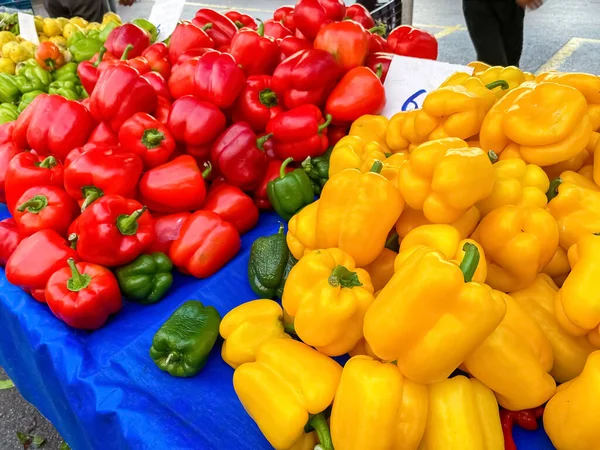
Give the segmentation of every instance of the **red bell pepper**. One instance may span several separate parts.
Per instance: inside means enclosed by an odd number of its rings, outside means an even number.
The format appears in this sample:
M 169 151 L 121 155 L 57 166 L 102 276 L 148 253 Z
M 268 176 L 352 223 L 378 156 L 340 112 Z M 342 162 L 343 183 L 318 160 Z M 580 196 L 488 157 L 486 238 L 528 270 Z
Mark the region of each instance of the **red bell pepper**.
M 196 49 L 189 50 L 181 54 L 181 55 L 177 61 L 173 66 L 173 70 L 178 67 L 185 62 L 191 59 L 200 57 L 207 53 L 213 52 L 217 52 L 217 50 L 210 48 L 200 48 Z M 192 82 L 193 80 L 193 74 L 192 76 Z
M 171 110 L 172 104 L 168 99 L 159 96 L 157 102 L 157 106 L 154 111 L 153 116 L 160 122 L 166 125 L 168 122 L 168 118 Z
M 213 142 L 224 130 L 226 126 L 226 120 L 225 116 L 214 104 L 200 100 L 193 96 L 184 96 L 173 103 L 168 121 L 168 127 L 175 139 L 179 142 L 188 146 L 192 146 L 203 149 L 203 153 L 208 155 Z
M 22 151 L 12 142 L 9 142 L 0 144 L 0 202 L 4 203 L 6 202 L 5 189 L 5 182 L 10 162 L 12 158 Z
M 383 84 L 384 80 L 385 81 L 391 62 L 393 58 L 394 54 L 390 53 L 382 52 L 378 52 L 369 55 L 365 64 L 366 67 L 370 68 L 373 72 L 377 74 Z M 378 74 L 381 73 L 381 76 Z
M 35 60 L 39 66 L 46 70 L 51 71 L 58 69 L 65 63 L 64 57 L 58 46 L 53 41 L 44 41 L 39 44 L 35 53 Z
M 204 179 L 210 172 L 210 165 L 205 171 L 201 172 L 194 158 L 188 155 L 178 157 L 167 163 L 152 169 L 145 173 L 139 184 L 141 201 L 153 212 L 170 213 L 192 211 L 202 208 L 206 195 L 206 185 Z
M 45 289 L 48 281 L 52 274 L 62 268 L 67 266 L 67 259 L 72 258 L 78 260 L 78 254 L 71 248 L 66 240 L 53 230 L 47 229 L 37 232 L 21 241 L 8 260 L 5 271 L 7 280 L 14 285 L 19 286 L 32 295 L 37 301 L 45 303 Z
M 263 210 L 267 210 L 271 209 L 271 204 L 268 198 L 267 191 L 267 187 L 268 183 L 280 177 L 280 172 L 283 161 L 275 159 L 271 159 L 268 163 L 267 169 L 258 187 L 253 192 L 254 202 L 259 209 Z M 287 166 L 283 169 L 288 173 L 294 170 L 291 166 Z
M 98 122 L 107 122 L 113 131 L 117 132 L 123 123 L 136 112 L 152 112 L 157 106 L 157 94 L 151 84 L 145 79 L 141 77 L 138 71 L 131 67 L 123 65 L 117 65 L 103 70 L 91 96 L 91 113 Z
M 40 230 L 47 229 L 51 229 L 55 231 L 60 235 L 66 237 L 68 229 L 73 220 L 78 213 L 77 206 L 73 200 L 62 188 L 54 186 L 37 186 L 29 189 L 21 196 L 14 211 L 14 218 L 22 235 L 29 236 Z
M 13 133 L 13 139 L 18 147 L 31 148 L 41 155 L 52 154 L 62 161 L 72 149 L 79 147 L 85 144 L 96 125 L 95 121 L 87 108 L 78 102 L 69 100 L 59 95 L 53 95 L 39 94 L 30 105 L 17 119 Z
M 134 153 L 140 157 L 146 170 L 156 167 L 167 162 L 175 149 L 175 140 L 166 126 L 150 115 L 145 113 L 136 113 L 128 120 L 123 125 L 119 131 L 118 139 L 121 147 L 127 151 Z
M 88 146 L 74 150 L 69 156 L 64 175 L 64 183 L 65 189 L 69 195 L 80 203 L 82 212 L 104 195 L 121 195 L 129 198 L 135 196 L 138 181 L 142 173 L 143 163 L 139 156 L 131 152 L 126 152 L 117 147 L 97 145 Z
M 133 45 L 129 44 L 125 48 L 120 58 L 115 57 L 115 56 L 108 52 L 104 53 L 104 56 L 100 59 L 102 59 L 98 66 L 98 77 L 101 72 L 110 67 L 117 65 L 127 65 L 133 67 L 137 65 L 134 60 L 138 58 L 129 59 L 129 54 L 133 49 Z M 150 70 L 147 66 L 147 59 L 146 64 L 145 70 Z M 94 60 L 93 57 L 90 62 Z M 100 54 L 97 55 L 100 57 Z
M 268 74 L 272 74 L 279 61 L 279 48 L 275 41 L 272 37 L 265 36 L 265 24 L 261 22 L 256 31 L 249 29 L 242 29 L 232 39 L 229 52 L 242 68 L 247 76 Z
M 223 182 L 213 184 L 207 195 L 204 210 L 213 212 L 217 214 L 224 220 L 232 224 L 241 235 L 252 229 L 257 224 L 259 217 L 259 211 L 252 199 L 239 188 Z
M 215 43 L 206 32 L 212 27 L 212 24 L 208 23 L 200 27 L 188 21 L 184 21 L 177 26 L 170 38 L 169 43 L 169 57 L 172 64 L 176 64 L 180 56 L 186 51 L 201 48 L 215 48 Z
M 136 69 L 139 73 L 143 75 L 149 72 L 150 72 L 150 67 L 148 61 L 145 57 L 141 56 L 140 56 L 127 60 L 125 64 L 131 67 Z
M 225 221 L 214 212 L 201 210 L 196 212 L 186 221 L 181 230 L 179 238 L 173 242 L 169 255 L 174 265 L 181 271 L 192 275 L 198 278 L 205 278 L 214 274 L 231 259 L 235 256 L 241 246 L 241 239 L 235 227 L 230 223 Z
M 12 213 L 17 202 L 26 190 L 32 187 L 39 186 L 63 186 L 63 166 L 54 156 L 42 157 L 32 152 L 25 152 L 15 155 L 11 160 L 6 173 L 5 184 L 5 193 L 8 210 Z
M 325 109 L 326 114 L 330 114 L 334 124 L 346 124 L 352 122 L 362 116 L 367 114 L 376 115 L 381 112 L 386 102 L 385 91 L 381 81 L 375 73 L 370 69 L 366 67 L 356 67 L 345 74 L 328 98 Z
M 273 19 L 281 23 L 293 33 L 296 31 L 296 26 L 294 20 L 294 6 L 284 5 L 275 10 L 273 14 Z
M 343 0 L 300 0 L 295 4 L 294 15 L 294 21 L 297 28 L 307 39 L 314 40 L 317 34 L 322 27 L 332 22 L 342 21 L 345 17 L 346 7 Z
M 128 45 L 132 45 L 133 47 L 129 54 L 129 58 L 134 58 L 141 55 L 144 50 L 150 45 L 150 36 L 148 32 L 134 24 L 130 23 L 126 23 L 112 30 L 106 39 L 105 46 L 109 52 L 113 54 L 115 57 L 120 58 Z
M 282 111 L 281 105 L 279 106 L 277 97 L 271 88 L 272 84 L 272 77 L 265 75 L 248 77 L 246 81 L 246 86 L 236 102 L 232 111 L 232 118 L 234 122 L 247 122 L 252 128 L 256 132 L 264 131 L 269 120 L 274 117 Z
M 267 128 L 267 133 L 271 134 L 274 145 L 274 150 L 278 159 L 284 160 L 291 157 L 296 161 L 302 161 L 308 157 L 316 157 L 322 155 L 328 147 L 327 128 L 331 121 L 331 116 L 327 116 L 325 121 L 319 108 L 313 105 L 304 105 L 281 113 L 269 121 Z
M 211 27 L 206 30 L 208 35 L 212 38 L 218 50 L 223 50 L 228 47 L 234 35 L 237 33 L 238 29 L 234 23 L 225 15 L 211 9 L 203 8 L 197 11 L 192 23 L 201 28 L 210 23 Z
M 381 35 L 372 31 L 375 29 L 369 29 L 369 54 L 381 52 L 388 52 L 388 47 L 387 40 Z M 382 28 L 385 30 L 385 27 Z
M 292 55 L 302 50 L 308 50 L 313 48 L 311 43 L 305 39 L 294 36 L 288 36 L 278 41 L 279 48 L 280 52 L 280 60 L 283 61 Z
M 518 450 L 514 441 L 512 430 L 515 423 L 519 425 L 520 427 L 530 431 L 538 429 L 538 419 L 543 416 L 544 407 L 541 406 L 534 409 L 523 410 L 519 411 L 511 411 L 503 409 L 500 410 L 500 420 L 504 436 L 505 450 Z
M 406 56 L 427 59 L 436 60 L 438 55 L 438 43 L 436 39 L 432 34 L 425 30 L 420 29 L 407 25 L 401 25 L 390 32 L 387 39 L 388 49 L 391 53 Z
M 323 50 L 311 49 L 296 53 L 281 63 L 274 71 L 272 85 L 274 90 L 287 109 L 291 109 L 306 104 L 312 104 L 318 106 L 323 106 L 328 96 L 342 75 L 342 70 L 332 55 Z
M 188 212 L 181 212 L 157 217 L 153 217 L 154 231 L 155 238 L 150 246 L 146 250 L 147 253 L 161 252 L 168 255 L 169 254 L 172 243 L 179 237 L 181 228 L 185 222 L 192 214 Z
M 102 47 L 95 62 L 91 60 L 81 62 L 77 67 L 77 72 L 82 85 L 86 92 L 87 92 L 90 96 L 98 80 L 99 74 L 99 66 L 102 62 L 107 50 L 105 47 Z
M 16 122 L 15 121 L 11 121 L 3 124 L 0 124 L 0 144 L 2 144 L 13 141 L 13 133 Z
M 343 20 L 345 21 L 328 24 L 322 27 L 314 40 L 314 48 L 324 50 L 332 54 L 343 70 L 345 72 L 355 67 L 362 66 L 369 52 L 369 38 L 368 33 L 362 25 L 351 20 Z
M 88 144 L 92 143 L 101 145 L 116 146 L 118 145 L 118 139 L 117 135 L 110 127 L 106 122 L 102 122 L 93 130 L 88 140 Z
M 70 258 L 67 262 L 68 266 L 57 271 L 49 279 L 46 288 L 45 295 L 49 308 L 55 316 L 73 328 L 89 330 L 99 329 L 106 321 L 110 315 L 119 312 L 122 306 L 122 300 L 118 282 L 111 271 L 99 265 L 84 262 L 76 264 L 74 259 Z
M 228 17 L 236 26 L 239 29 L 246 27 L 256 30 L 258 26 L 254 18 L 246 14 L 244 14 L 234 10 L 224 12 L 224 15 Z
M 273 19 L 269 19 L 264 22 L 264 35 L 271 37 L 277 40 L 282 39 L 289 36 L 293 36 L 293 32 L 280 22 Z
M 329 147 L 335 146 L 339 140 L 348 135 L 349 130 L 349 126 L 329 126 L 327 134 Z
M 150 70 L 160 73 L 165 79 L 169 78 L 171 71 L 171 63 L 169 59 L 169 47 L 164 43 L 158 42 L 151 45 L 143 51 L 142 56 L 146 58 Z
M 375 22 L 372 17 L 369 11 L 362 4 L 358 3 L 354 3 L 346 8 L 345 17 L 353 21 L 361 24 L 367 30 L 375 27 Z
M 10 257 L 14 252 L 16 248 L 21 241 L 22 237 L 15 221 L 13 218 L 8 218 L 0 221 L 0 267 L 4 267 Z
M 82 260 L 92 263 L 112 267 L 127 264 L 139 256 L 152 241 L 154 237 L 154 232 L 151 215 L 141 204 L 134 200 L 126 199 L 118 195 L 105 195 L 96 201 L 82 213 L 78 221 L 79 236 L 77 242 L 77 252 Z
M 264 142 L 269 136 L 258 139 L 251 126 L 244 122 L 238 122 L 229 127 L 217 140 L 211 149 L 211 159 L 218 173 L 222 175 L 226 182 L 245 190 L 252 190 L 259 184 L 263 177 L 267 166 L 267 158 L 262 148 Z
M 166 81 L 160 73 L 151 71 L 146 73 L 141 77 L 147 80 L 154 89 L 158 97 L 164 97 L 170 100 L 171 99 L 171 95 Z

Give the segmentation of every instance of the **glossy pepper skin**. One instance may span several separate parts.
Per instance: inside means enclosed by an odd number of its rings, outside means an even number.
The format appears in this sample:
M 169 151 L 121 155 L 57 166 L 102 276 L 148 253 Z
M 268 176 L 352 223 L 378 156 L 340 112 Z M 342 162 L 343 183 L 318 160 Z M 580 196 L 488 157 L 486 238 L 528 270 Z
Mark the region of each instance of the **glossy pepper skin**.
M 315 195 L 320 196 L 322 189 L 329 178 L 330 156 L 331 156 L 332 148 L 330 147 L 325 153 L 320 156 L 313 158 L 309 157 L 304 160 L 301 165 L 303 169 L 309 177 L 311 181 Z
M 495 392 L 500 405 L 507 409 L 515 411 L 539 406 L 546 402 L 555 393 L 556 383 L 549 373 L 553 364 L 552 346 L 541 328 L 529 314 L 510 296 L 494 291 L 506 303 L 506 314 L 496 329 L 472 352 L 465 358 L 464 367 L 476 378 Z
M 351 5 L 346 8 L 345 16 L 351 20 L 361 24 L 364 28 L 369 29 L 375 27 L 375 22 L 367 8 L 362 5 L 357 3 Z
M 72 221 L 77 214 L 77 206 L 73 200 L 64 190 L 59 187 L 53 186 L 39 186 L 28 189 L 23 194 L 17 202 L 13 216 L 23 237 L 31 235 L 38 231 L 45 229 L 52 229 L 62 236 L 67 236 L 67 231 Z
M 425 246 L 411 247 L 398 255 L 402 262 L 396 268 L 395 274 L 380 293 L 365 316 L 364 333 L 367 342 L 375 354 L 384 360 L 396 360 L 403 375 L 415 382 L 426 383 L 438 382 L 449 376 L 472 351 L 476 349 L 501 321 L 506 311 L 504 300 L 485 285 L 471 281 L 480 256 L 476 246 L 468 244 L 463 247 L 465 254 L 460 266 L 448 260 L 441 252 Z M 447 316 L 453 317 L 448 321 L 441 319 Z M 433 282 L 431 273 L 436 274 Z
M 14 79 L 16 85 L 22 94 L 24 94 L 36 90 L 47 90 L 52 81 L 52 75 L 46 70 L 40 67 L 36 64 L 32 64 L 24 67 Z
M 4 267 L 6 264 L 9 258 L 15 250 L 22 239 L 22 238 L 17 225 L 13 218 L 8 218 L 0 221 L 0 267 Z
M 405 207 L 399 219 L 396 223 L 395 229 L 398 234 L 400 239 L 404 238 L 410 231 L 422 225 L 431 224 L 424 216 L 422 211 L 417 210 L 407 207 Z M 476 228 L 480 221 L 480 213 L 476 207 L 472 207 L 462 216 L 456 221 L 451 223 L 452 226 L 457 229 L 462 239 L 466 239 L 470 237 L 473 232 Z
M 320 29 L 314 41 L 314 48 L 324 50 L 332 54 L 345 73 L 353 68 L 363 65 L 369 52 L 369 39 L 367 30 L 360 24 L 352 20 L 343 20 L 345 21 L 331 23 L 324 26 Z
M 268 75 L 272 74 L 279 61 L 279 50 L 274 38 L 265 35 L 265 25 L 261 22 L 258 26 L 257 30 L 247 29 L 241 30 L 234 35 L 231 42 L 229 52 L 241 66 L 247 76 L 258 75 Z
M 237 33 L 238 29 L 232 20 L 223 14 L 211 9 L 203 8 L 197 11 L 192 23 L 201 28 L 206 27 L 206 25 L 210 23 L 210 27 L 206 29 L 207 33 L 215 43 L 216 48 L 219 50 L 226 50 L 229 46 L 233 37 Z
M 274 209 L 284 220 L 288 220 L 301 209 L 314 201 L 314 192 L 310 180 L 306 174 L 302 169 L 295 169 L 290 173 L 286 173 L 287 166 L 293 159 L 288 157 L 281 165 L 278 178 L 268 182 L 267 187 L 267 193 L 269 201 Z
M 305 37 L 311 41 L 315 39 L 320 29 L 324 26 L 332 22 L 342 21 L 345 17 L 346 7 L 343 1 L 339 0 L 299 0 L 295 6 L 294 11 L 294 22 L 297 28 Z
M 5 123 L 17 120 L 19 114 L 19 110 L 17 106 L 13 104 L 7 103 L 3 103 L 5 104 L 0 104 L 0 123 Z M 40 91 L 31 91 L 34 92 L 42 92 Z
M 119 130 L 119 144 L 127 151 L 136 154 L 142 159 L 145 171 L 151 169 L 167 162 L 169 158 L 175 149 L 175 140 L 166 126 L 148 114 L 140 112 L 135 114 L 124 123 Z
M 111 128 L 107 124 L 103 122 L 98 125 L 92 132 L 88 140 L 88 145 L 89 143 L 98 144 L 103 144 L 109 146 L 117 146 L 119 143 L 117 134 L 113 132 Z
M 399 55 L 427 59 L 436 60 L 438 55 L 438 43 L 436 39 L 432 34 L 425 30 L 420 29 L 407 25 L 401 25 L 390 32 L 387 39 L 388 47 L 389 51 Z
M 219 182 L 212 185 L 208 193 L 203 209 L 214 212 L 226 221 L 231 223 L 241 235 L 253 228 L 258 223 L 259 214 L 258 209 L 250 197 L 237 187 L 223 182 Z
M 173 266 L 169 258 L 163 253 L 152 253 L 150 254 L 143 254 L 130 263 L 116 269 L 115 273 L 121 293 L 129 299 L 144 304 L 150 304 L 158 302 L 164 296 L 171 286 L 173 282 L 172 270 Z
M 11 161 L 21 150 L 11 141 L 0 144 L 0 202 L 7 203 L 6 198 L 5 185 L 6 177 L 9 167 Z
M 78 260 L 77 254 L 59 234 L 52 230 L 47 229 L 39 231 L 21 241 L 6 263 L 6 277 L 10 283 L 20 287 L 31 294 L 38 302 L 46 303 L 45 292 L 46 285 L 52 274 L 62 268 L 67 266 L 67 259 L 72 258 Z
M 268 198 L 267 187 L 268 189 L 268 183 L 276 179 L 280 176 L 280 171 L 283 161 L 274 159 L 268 161 L 267 168 L 263 177 L 257 188 L 252 192 L 255 204 L 259 209 L 264 210 L 272 209 L 272 206 Z M 292 167 L 286 166 L 283 171 L 286 173 L 293 171 Z
M 87 37 L 83 33 L 77 32 L 67 41 L 68 48 L 76 62 L 81 63 L 90 60 L 95 54 L 99 52 L 103 45 L 103 41 L 89 33 Z
M 600 374 L 600 351 L 595 351 L 588 358 L 583 372 L 575 379 L 558 387 L 556 395 L 546 405 L 543 418 L 544 428 L 556 448 L 560 450 L 590 450 L 594 449 L 600 437 L 600 432 L 594 419 L 598 415 L 599 404 L 598 381 Z
M 244 408 L 256 423 L 269 442 L 275 449 L 282 450 L 289 449 L 303 437 L 305 426 L 314 414 L 318 416 L 317 432 L 324 438 L 330 434 L 322 413 L 332 402 L 343 370 L 337 362 L 302 343 L 291 339 L 270 339 L 259 346 L 255 353 L 255 361 L 243 364 L 235 370 L 233 378 L 234 388 Z M 330 439 L 326 448 L 331 448 Z M 321 440 L 322 447 L 327 444 Z
M 434 117 L 420 109 L 414 109 L 397 113 L 390 119 L 386 134 L 386 144 L 392 152 L 410 151 L 414 150 L 417 146 L 428 141 L 431 133 L 439 124 L 439 118 Z
M 296 259 L 300 259 L 307 252 L 317 248 L 315 232 L 317 220 L 317 216 L 320 200 L 317 200 L 306 206 L 297 213 L 289 220 L 288 227 L 288 231 L 286 235 L 286 242 L 291 253 Z
M 386 160 L 386 149 L 376 141 L 370 141 L 357 136 L 349 135 L 341 139 L 333 148 L 329 162 L 329 176 L 333 176 L 346 169 L 354 168 L 363 173 L 369 172 L 375 161 L 382 162 Z
M 155 238 L 146 251 L 148 253 L 153 253 L 160 252 L 168 255 L 173 241 L 174 241 L 178 238 L 182 227 L 186 220 L 190 217 L 191 213 L 187 212 L 183 212 L 181 213 L 175 213 L 156 217 L 153 217 L 154 231 Z
M 527 288 L 517 291 L 511 292 L 510 296 L 531 316 L 544 332 L 552 347 L 553 353 L 553 365 L 550 374 L 558 383 L 564 383 L 578 376 L 583 369 L 588 355 L 594 351 L 593 347 L 585 336 L 573 336 L 561 327 L 555 314 L 555 299 L 559 290 L 550 277 L 545 274 L 538 274 L 534 281 Z
M 200 27 L 190 22 L 184 21 L 175 27 L 175 29 L 169 40 L 168 54 L 172 65 L 176 64 L 182 54 L 189 50 L 192 50 L 198 48 L 215 48 L 215 43 L 209 36 L 206 30 L 210 29 L 212 25 L 207 25 Z
M 496 81 L 501 80 L 505 81 L 508 85 L 508 89 L 495 89 L 494 92 L 498 98 L 501 98 L 511 90 L 519 86 L 526 81 L 525 75 L 521 70 L 514 66 L 504 67 L 496 66 L 489 68 L 483 72 L 476 75 L 475 76 L 481 80 L 483 84 L 487 85 Z
M 110 270 L 98 265 L 84 262 L 76 264 L 74 258 L 69 258 L 67 262 L 69 267 L 62 268 L 53 274 L 48 281 L 45 293 L 47 303 L 54 315 L 71 327 L 79 329 L 94 330 L 102 327 L 110 315 L 115 314 L 121 310 L 122 304 L 121 294 L 115 277 Z
M 282 302 L 285 311 L 295 318 L 294 325 L 297 335 L 307 344 L 313 346 L 322 353 L 331 356 L 339 356 L 351 350 L 362 337 L 362 332 L 364 315 L 373 301 L 373 287 L 369 275 L 365 270 L 356 268 L 352 257 L 339 249 L 332 248 L 325 250 L 316 250 L 304 255 L 292 269 L 289 274 L 283 295 Z
M 507 205 L 494 210 L 484 217 L 472 238 L 480 243 L 485 252 L 488 262 L 488 274 L 486 283 L 495 289 L 505 292 L 526 288 L 551 260 L 558 246 L 558 229 L 555 221 L 549 212 L 541 208 Z
M 81 215 L 78 221 L 79 234 L 77 244 L 77 252 L 82 259 L 91 263 L 112 267 L 126 264 L 138 257 L 151 242 L 154 237 L 154 231 L 151 216 L 141 204 L 134 200 L 129 200 L 117 195 L 105 195 L 88 207 Z
M 271 37 L 277 41 L 284 38 L 293 36 L 293 32 L 283 24 L 281 22 L 274 19 L 269 19 L 264 22 L 264 32 L 265 36 Z
M 98 80 L 99 76 L 99 67 L 103 60 L 103 58 L 106 52 L 106 47 L 100 48 L 96 62 L 92 62 L 88 60 L 81 62 L 77 67 L 77 74 L 83 87 L 89 96 L 91 94 Z
M 182 227 L 179 238 L 174 241 L 170 250 L 170 257 L 174 265 L 181 271 L 199 278 L 205 278 L 215 273 L 232 258 L 240 250 L 241 242 L 239 234 L 233 225 L 225 221 L 214 212 L 201 210 L 192 214 Z
M 291 56 L 298 52 L 302 50 L 309 50 L 313 48 L 311 43 L 308 40 L 294 36 L 287 36 L 282 39 L 278 41 L 279 48 L 280 52 L 280 60 L 282 62 Z
M 219 326 L 221 318 L 217 310 L 211 306 L 204 306 L 200 301 L 190 300 L 179 307 L 159 329 L 153 339 L 150 356 L 161 370 L 166 371 L 171 375 L 177 377 L 192 377 L 201 371 L 205 365 L 219 335 Z
M 146 58 L 150 70 L 160 73 L 165 79 L 168 79 L 171 73 L 171 63 L 169 59 L 170 48 L 164 42 L 157 42 L 145 49 L 142 53 L 142 57 Z
M 280 22 L 290 30 L 290 31 L 295 32 L 296 30 L 296 26 L 294 20 L 294 6 L 285 5 L 276 9 L 273 13 L 273 19 Z
M 251 16 L 239 12 L 234 10 L 232 10 L 224 13 L 225 16 L 232 20 L 238 29 L 244 28 L 245 27 L 253 29 L 257 29 L 257 24 L 255 20 Z
M 323 50 L 309 49 L 292 55 L 277 66 L 273 74 L 273 89 L 286 108 L 290 109 L 307 104 L 312 104 L 320 107 L 324 105 L 327 98 L 343 74 L 341 69 L 332 55 Z
M 150 35 L 147 31 L 132 23 L 128 23 L 120 26 L 111 31 L 104 44 L 108 51 L 109 52 L 118 58 L 120 58 L 128 45 L 132 45 L 133 48 L 129 51 L 129 58 L 134 58 L 141 55 L 144 50 L 150 45 Z
M 400 169 L 398 185 L 407 203 L 411 208 L 423 210 L 425 217 L 433 223 L 450 223 L 456 220 L 477 202 L 489 196 L 493 189 L 495 175 L 491 161 L 481 149 L 469 147 L 463 140 L 455 138 L 447 138 L 424 143 L 412 151 L 410 159 Z M 458 179 L 456 173 L 466 174 Z
M 364 115 L 352 123 L 347 133 L 350 135 L 359 137 L 367 141 L 375 141 L 381 145 L 385 150 L 386 154 L 390 152 L 386 142 L 386 133 L 389 125 L 389 121 L 386 117 L 377 115 Z
M 164 97 L 168 99 L 171 99 L 170 91 L 169 91 L 167 82 L 162 75 L 157 72 L 150 71 L 143 74 L 142 77 L 150 83 L 156 92 L 158 97 Z
M 232 118 L 234 122 L 245 122 L 249 124 L 255 132 L 265 131 L 268 122 L 283 110 L 279 103 L 277 96 L 272 89 L 272 77 L 268 75 L 249 76 L 246 81 L 246 85 L 235 103 L 232 114 Z
M 404 201 L 398 190 L 378 172 L 382 166 L 378 160 L 369 173 L 363 173 L 355 169 L 344 170 L 330 178 L 322 190 L 316 218 L 316 226 L 314 230 L 316 248 L 339 248 L 350 255 L 354 260 L 357 267 L 363 267 L 373 261 L 383 250 L 390 230 L 400 215 L 404 206 Z
M 231 55 L 217 52 L 211 52 L 202 56 L 199 60 L 196 69 L 196 76 L 194 82 L 193 94 L 200 99 L 214 103 L 217 107 L 224 109 L 228 108 L 233 104 L 244 87 L 245 83 L 245 77 L 243 72 Z

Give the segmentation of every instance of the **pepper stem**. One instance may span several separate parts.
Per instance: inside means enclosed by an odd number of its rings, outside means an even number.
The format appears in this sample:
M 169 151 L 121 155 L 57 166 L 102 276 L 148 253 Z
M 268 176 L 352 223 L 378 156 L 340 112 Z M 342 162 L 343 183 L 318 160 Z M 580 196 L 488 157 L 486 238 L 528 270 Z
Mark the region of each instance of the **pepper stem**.
M 497 80 L 495 81 L 490 83 L 486 85 L 486 88 L 490 90 L 495 88 L 497 87 L 501 87 L 502 90 L 506 90 L 509 89 L 509 84 L 504 80 Z
M 562 184 L 562 180 L 559 176 L 550 182 L 549 188 L 546 194 L 548 202 L 549 202 L 553 199 L 558 195 L 558 189 L 561 184 Z
M 259 23 L 258 27 L 256 31 L 259 36 L 264 37 L 264 24 L 261 20 L 257 19 L 257 20 Z
M 208 23 L 206 24 L 202 27 L 203 32 L 204 31 L 211 29 L 213 26 L 213 24 L 212 23 Z
M 376 72 L 375 74 L 380 80 L 383 74 L 383 66 L 380 62 L 376 67 Z
M 491 149 L 488 153 L 488 157 L 491 163 L 493 164 L 497 162 L 499 158 L 497 154 L 492 150 Z
M 93 67 L 97 68 L 102 61 L 107 50 L 104 46 L 100 48 L 100 49 L 97 60 L 93 65 Z
M 471 282 L 478 265 L 480 258 L 480 254 L 478 249 L 476 245 L 466 242 L 463 247 L 465 254 L 462 261 L 459 266 L 463 274 L 465 283 Z
M 263 150 L 264 145 L 267 140 L 271 138 L 273 134 L 271 133 L 266 135 L 265 135 L 257 139 L 256 144 L 257 148 L 258 148 L 261 150 Z
M 375 26 L 369 29 L 368 31 L 373 34 L 376 34 L 383 37 L 385 34 L 387 30 L 386 24 L 382 22 L 378 22 Z
M 210 175 L 212 171 L 212 164 L 209 162 L 211 161 L 208 161 L 204 163 L 205 170 L 202 172 L 202 176 L 204 180 L 205 179 L 210 176 Z
M 296 335 L 297 335 L 295 328 L 293 324 L 288 324 L 284 323 L 284 330 L 287 334 Z
M 308 425 L 316 431 L 319 442 L 321 447 L 325 450 L 334 450 L 329 427 L 323 413 L 320 413 L 313 416 L 309 419 Z
M 143 134 L 141 141 L 144 146 L 149 149 L 153 149 L 159 147 L 165 138 L 164 134 L 158 130 L 154 128 L 150 129 L 146 129 Z
M 70 248 L 76 250 L 78 238 L 78 235 L 75 233 L 71 233 L 68 237 L 68 241 L 70 244 Z
M 282 179 L 285 177 L 286 173 L 286 169 L 289 163 L 293 162 L 295 160 L 291 157 L 290 157 L 283 161 L 283 162 L 280 168 L 280 179 Z
M 377 160 L 375 160 L 371 169 L 370 168 L 370 172 L 379 173 L 380 173 L 383 167 L 383 163 L 381 161 Z
M 48 156 L 41 162 L 40 162 L 38 167 L 45 168 L 52 168 L 57 165 L 57 161 L 55 157 L 53 156 Z
M 399 251 L 399 236 L 397 232 L 394 232 L 388 237 L 385 243 L 385 248 L 397 252 Z
M 87 186 L 82 188 L 83 198 L 85 199 L 81 206 L 81 210 L 82 212 L 94 202 L 104 195 L 102 190 L 94 186 Z
M 37 214 L 41 211 L 48 206 L 48 198 L 43 195 L 37 195 L 20 205 L 17 209 L 17 211 L 22 212 L 26 211 L 33 214 Z
M 80 273 L 73 258 L 68 258 L 67 263 L 71 269 L 72 277 L 67 280 L 67 289 L 73 292 L 78 292 L 88 287 L 91 281 L 91 277 L 89 275 Z
M 128 59 L 128 56 L 129 52 L 135 47 L 131 44 L 128 44 L 125 48 L 122 55 L 120 59 L 123 61 L 124 61 Z
M 235 21 L 234 23 L 238 29 L 240 29 L 244 27 L 244 24 L 239 21 Z
M 148 207 L 144 206 L 140 209 L 135 211 L 130 215 L 123 214 L 118 216 L 117 221 L 117 227 L 121 234 L 126 236 L 130 236 L 135 235 L 139 227 L 138 220 L 146 211 Z
M 318 132 L 319 134 L 326 128 L 330 125 L 332 120 L 332 116 L 331 114 L 327 114 L 325 117 L 326 121 L 322 124 L 318 126 Z
M 277 106 L 278 103 L 276 94 L 272 90 L 267 88 L 259 92 L 259 100 L 262 104 L 268 108 L 272 107 Z
M 349 288 L 362 286 L 357 273 L 351 271 L 344 266 L 338 264 L 333 270 L 328 280 L 330 286 L 335 287 Z
M 284 234 L 284 227 L 283 223 L 280 223 L 280 224 L 277 234 L 281 235 Z

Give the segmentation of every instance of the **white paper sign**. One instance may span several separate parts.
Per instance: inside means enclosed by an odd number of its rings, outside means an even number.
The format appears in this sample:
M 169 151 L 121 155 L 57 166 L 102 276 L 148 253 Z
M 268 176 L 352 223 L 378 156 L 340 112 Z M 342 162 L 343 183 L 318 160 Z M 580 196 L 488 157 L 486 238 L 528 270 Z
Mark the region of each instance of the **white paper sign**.
M 28 14 L 19 12 L 18 17 L 20 36 L 24 39 L 29 41 L 39 46 L 39 42 L 38 35 L 36 29 L 33 15 Z
M 157 43 L 166 40 L 174 31 L 181 16 L 185 2 L 185 0 L 156 0 L 152 9 L 148 20 L 157 27 L 158 32 Z
M 391 118 L 395 113 L 420 108 L 428 92 L 436 88 L 455 72 L 465 72 L 471 75 L 473 72 L 473 68 L 465 66 L 424 59 L 394 55 L 388 71 L 384 85 L 387 102 L 381 115 Z

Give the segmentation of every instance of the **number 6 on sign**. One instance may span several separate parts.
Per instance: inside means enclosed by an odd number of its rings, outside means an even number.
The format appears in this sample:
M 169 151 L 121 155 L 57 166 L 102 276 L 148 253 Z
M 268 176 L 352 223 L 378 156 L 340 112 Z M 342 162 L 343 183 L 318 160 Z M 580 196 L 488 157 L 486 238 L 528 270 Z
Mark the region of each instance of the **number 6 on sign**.
M 417 109 L 421 106 L 416 102 L 416 99 L 427 92 L 425 89 L 421 89 L 412 95 L 406 100 L 402 106 L 401 111 L 404 111 Z

